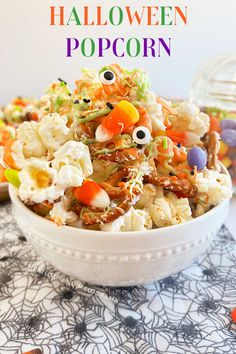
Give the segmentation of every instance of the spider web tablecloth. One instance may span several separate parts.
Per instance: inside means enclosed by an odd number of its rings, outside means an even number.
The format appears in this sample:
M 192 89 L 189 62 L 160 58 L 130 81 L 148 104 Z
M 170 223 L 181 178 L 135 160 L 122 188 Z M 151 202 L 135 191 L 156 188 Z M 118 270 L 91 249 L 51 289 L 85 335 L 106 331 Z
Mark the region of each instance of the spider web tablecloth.
M 22 344 L 29 343 L 40 346 L 46 354 L 66 353 L 97 354 L 110 354 L 198 353 L 211 354 L 236 353 L 236 329 L 230 321 L 230 309 L 236 306 L 236 242 L 225 227 L 221 229 L 209 250 L 187 269 L 164 280 L 145 286 L 114 288 L 93 286 L 76 281 L 56 271 L 38 257 L 17 226 L 12 216 L 10 205 L 8 202 L 0 207 L 0 343 L 0 354 L 21 353 Z

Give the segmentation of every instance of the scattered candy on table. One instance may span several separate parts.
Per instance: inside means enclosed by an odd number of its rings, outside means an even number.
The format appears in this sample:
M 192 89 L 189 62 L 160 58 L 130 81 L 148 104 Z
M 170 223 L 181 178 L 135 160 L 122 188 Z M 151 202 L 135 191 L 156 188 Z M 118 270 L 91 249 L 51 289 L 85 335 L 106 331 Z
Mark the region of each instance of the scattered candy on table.
M 231 312 L 231 317 L 233 322 L 236 323 L 236 308 L 234 308 Z
M 218 131 L 221 135 L 222 139 L 220 145 L 219 158 L 227 169 L 228 169 L 232 179 L 233 184 L 236 188 L 236 112 L 231 112 L 223 110 L 216 108 L 204 108 L 204 110 L 210 117 L 211 122 L 214 122 L 211 129 Z
M 22 353 L 23 354 L 43 354 L 43 351 L 42 350 L 37 348 L 38 349 L 33 349 L 29 351 Z

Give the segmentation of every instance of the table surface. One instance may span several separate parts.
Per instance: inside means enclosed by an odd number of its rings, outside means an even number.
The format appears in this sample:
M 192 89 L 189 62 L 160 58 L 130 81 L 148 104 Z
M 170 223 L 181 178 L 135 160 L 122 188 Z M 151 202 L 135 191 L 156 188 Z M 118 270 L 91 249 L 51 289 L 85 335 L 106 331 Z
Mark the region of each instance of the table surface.
M 208 250 L 189 267 L 179 273 L 157 282 L 145 286 L 116 288 L 94 286 L 80 282 L 60 273 L 47 264 L 37 255 L 25 238 L 14 221 L 9 202 L 0 206 L 0 353 L 8 354 L 21 353 L 30 349 L 31 345 L 40 347 L 47 354 L 154 354 L 158 353 L 175 354 L 211 354 L 236 353 L 236 325 L 232 324 L 230 316 L 231 309 L 236 306 L 236 241 L 224 225 Z M 233 230 L 235 225 L 232 208 L 227 224 Z

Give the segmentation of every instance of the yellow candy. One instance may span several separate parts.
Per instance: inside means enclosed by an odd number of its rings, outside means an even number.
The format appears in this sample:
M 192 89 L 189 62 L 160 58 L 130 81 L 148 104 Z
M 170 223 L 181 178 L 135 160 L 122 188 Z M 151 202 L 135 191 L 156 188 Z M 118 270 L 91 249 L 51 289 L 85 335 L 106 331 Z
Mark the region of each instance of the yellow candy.
M 228 150 L 228 145 L 226 145 L 222 140 L 220 143 L 220 147 L 219 154 L 223 156 L 227 154 Z
M 122 109 L 124 116 L 124 119 L 126 115 L 126 119 L 134 124 L 138 122 L 139 118 L 139 113 L 135 107 L 135 106 L 128 102 L 123 100 L 122 102 L 121 100 L 114 110 Z
M 221 161 L 226 168 L 229 168 L 231 166 L 232 162 L 229 157 L 224 157 Z

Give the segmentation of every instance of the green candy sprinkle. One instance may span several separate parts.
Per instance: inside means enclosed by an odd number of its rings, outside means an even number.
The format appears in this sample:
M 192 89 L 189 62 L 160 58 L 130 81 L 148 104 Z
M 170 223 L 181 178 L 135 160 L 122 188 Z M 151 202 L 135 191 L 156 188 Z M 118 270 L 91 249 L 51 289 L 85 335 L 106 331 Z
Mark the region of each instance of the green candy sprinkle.
M 6 169 L 4 173 L 5 176 L 8 182 L 14 186 L 18 188 L 19 188 L 19 187 L 21 183 L 19 177 L 18 171 L 14 169 Z
M 167 143 L 167 139 L 165 137 L 163 140 L 163 148 L 165 151 L 168 147 Z

